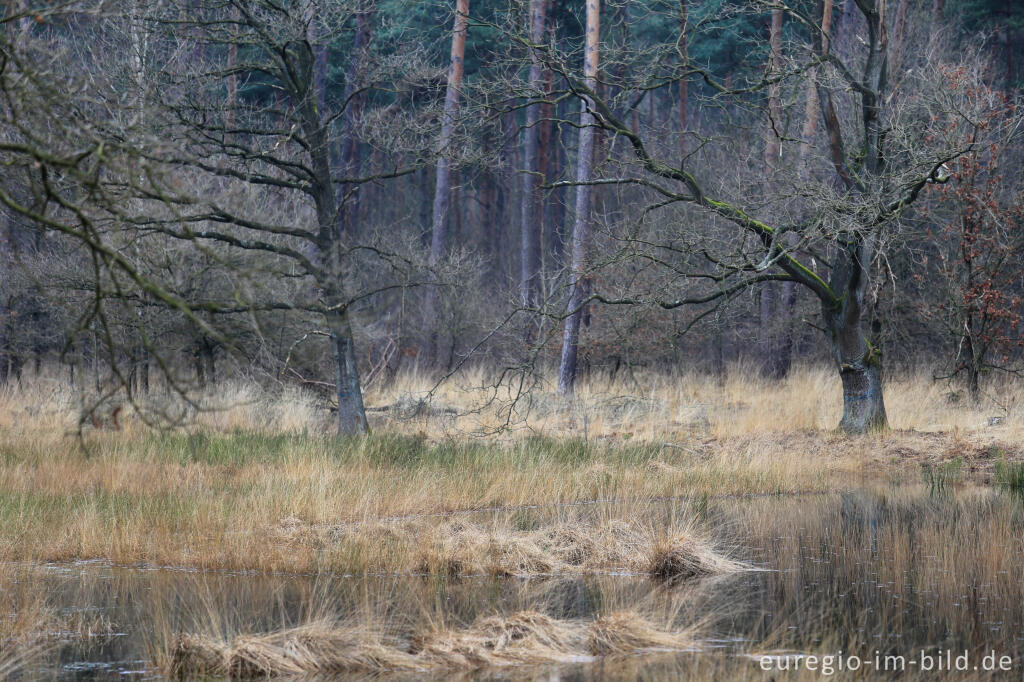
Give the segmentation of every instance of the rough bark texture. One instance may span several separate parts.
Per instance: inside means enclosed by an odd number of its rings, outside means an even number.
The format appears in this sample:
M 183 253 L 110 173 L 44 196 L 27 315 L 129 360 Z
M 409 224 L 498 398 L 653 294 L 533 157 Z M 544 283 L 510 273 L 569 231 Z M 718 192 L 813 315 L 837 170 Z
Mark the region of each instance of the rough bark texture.
M 838 366 L 843 386 L 844 409 L 840 429 L 848 433 L 862 433 L 886 428 L 887 424 L 882 387 L 882 359 L 880 350 L 869 340 L 863 330 L 862 321 L 873 248 L 870 240 L 863 240 L 859 246 L 844 251 L 832 274 L 831 283 L 834 290 L 844 292 L 841 301 L 823 307 L 823 318 L 827 321 L 834 357 Z
M 871 225 L 850 233 L 846 244 L 837 255 L 830 279 L 831 296 L 822 297 L 822 311 L 844 390 L 844 412 L 839 428 L 849 433 L 860 433 L 885 428 L 887 424 L 882 388 L 881 352 L 863 331 L 864 296 L 868 286 L 878 225 Z M 828 134 L 830 155 L 838 177 L 848 192 L 872 193 L 879 189 L 873 185 L 884 169 L 884 126 L 880 108 L 884 105 L 887 85 L 888 38 L 886 33 L 885 0 L 846 0 L 842 24 L 843 30 L 854 31 L 856 26 L 851 8 L 854 4 L 866 22 L 868 55 L 862 71 L 860 105 L 863 127 L 864 162 L 861 179 L 855 178 L 847 165 L 837 113 L 829 89 L 819 86 L 818 98 L 823 120 Z M 838 44 L 855 42 L 851 34 L 832 41 Z
M 369 430 L 362 398 L 360 381 L 357 367 L 353 336 L 347 311 L 344 307 L 341 311 L 328 316 L 328 323 L 335 352 L 336 364 L 336 389 L 338 404 L 338 430 L 340 434 L 349 435 L 366 434 Z
M 899 74 L 901 70 L 905 45 L 907 21 L 910 5 L 910 0 L 900 0 L 897 9 L 895 18 L 891 43 L 891 50 L 890 67 L 893 73 Z
M 591 228 L 591 187 L 589 183 L 592 175 L 593 163 L 595 123 L 592 111 L 593 104 L 586 97 L 582 104 L 577 176 L 576 212 L 572 239 L 571 292 L 568 307 L 569 314 L 565 323 L 559 375 L 558 394 L 568 396 L 573 395 L 576 376 L 579 333 L 586 288 L 584 277 L 585 263 Z M 587 0 L 586 29 L 584 64 L 584 82 L 591 90 L 596 88 L 598 65 L 599 28 L 600 6 L 599 0 Z
M 521 213 L 520 218 L 521 247 L 520 270 L 520 293 L 522 305 L 530 307 L 536 304 L 541 263 L 542 218 L 539 188 L 541 178 L 540 161 L 540 118 L 541 104 L 532 104 L 526 108 L 526 127 L 524 131 Z M 531 42 L 536 45 L 544 42 L 545 28 L 546 0 L 531 0 L 529 11 L 529 33 Z M 532 51 L 528 81 L 530 97 L 539 97 L 543 90 L 543 66 L 537 53 Z

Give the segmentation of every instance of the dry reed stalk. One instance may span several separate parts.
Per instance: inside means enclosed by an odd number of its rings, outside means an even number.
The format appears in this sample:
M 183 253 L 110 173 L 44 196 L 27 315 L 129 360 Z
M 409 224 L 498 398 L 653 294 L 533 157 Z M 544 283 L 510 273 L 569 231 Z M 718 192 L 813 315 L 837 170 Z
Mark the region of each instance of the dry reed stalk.
M 688 580 L 738 571 L 744 568 L 742 564 L 728 559 L 718 554 L 706 543 L 691 534 L 679 534 L 655 544 L 648 552 L 646 558 L 646 570 L 653 576 L 672 584 Z
M 678 650 L 694 648 L 693 631 L 657 627 L 636 612 L 613 613 L 590 622 L 559 620 L 535 611 L 523 611 L 509 615 L 484 617 L 463 629 L 437 628 L 413 635 L 403 647 L 401 641 L 359 632 L 353 628 L 320 621 L 264 635 L 238 636 L 229 644 L 201 635 L 179 635 L 173 650 L 169 672 L 178 679 L 207 675 L 236 679 L 312 674 L 469 670 L 496 667 L 583 661 L 653 649 Z
M 630 522 L 617 519 L 601 524 L 570 522 L 557 523 L 532 531 L 517 531 L 505 528 L 489 528 L 461 521 L 444 523 L 431 530 L 414 530 L 405 534 L 419 546 L 424 545 L 417 566 L 420 572 L 453 576 L 472 574 L 487 574 L 499 576 L 523 576 L 594 573 L 612 570 L 651 574 L 664 580 L 678 581 L 744 570 L 744 565 L 722 556 L 711 541 L 690 523 L 675 525 L 673 536 L 667 540 L 658 540 L 656 534 L 637 520 Z M 377 534 L 372 527 L 361 532 Z

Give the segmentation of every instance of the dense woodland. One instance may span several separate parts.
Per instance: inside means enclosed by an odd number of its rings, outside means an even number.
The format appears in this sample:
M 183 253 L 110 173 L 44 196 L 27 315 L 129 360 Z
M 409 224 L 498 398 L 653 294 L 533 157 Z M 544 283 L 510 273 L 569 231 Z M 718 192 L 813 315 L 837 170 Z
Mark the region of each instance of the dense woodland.
M 855 432 L 884 425 L 883 371 L 922 369 L 978 400 L 993 375 L 1022 367 L 1021 298 L 1024 293 L 1024 144 L 1019 89 L 1024 79 L 1024 6 L 1012 0 L 195 0 L 54 2 L 7 2 L 0 39 L 0 382 L 14 383 L 57 363 L 70 383 L 97 396 L 140 398 L 156 388 L 185 396 L 228 375 L 307 386 L 336 405 L 341 433 L 367 430 L 361 389 L 412 369 L 443 377 L 471 364 L 525 385 L 557 371 L 563 395 L 587 372 L 716 371 L 740 359 L 779 379 L 797 362 L 832 362 L 844 387 L 843 428 Z

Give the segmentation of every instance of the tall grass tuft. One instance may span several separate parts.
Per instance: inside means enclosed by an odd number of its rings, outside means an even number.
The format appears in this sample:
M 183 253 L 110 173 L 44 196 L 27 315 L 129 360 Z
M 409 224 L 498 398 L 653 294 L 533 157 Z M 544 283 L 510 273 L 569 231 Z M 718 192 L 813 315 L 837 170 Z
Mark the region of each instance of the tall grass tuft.
M 996 480 L 1001 489 L 1024 499 L 1024 462 L 1010 462 L 1005 460 L 1001 460 L 996 463 L 994 468 Z

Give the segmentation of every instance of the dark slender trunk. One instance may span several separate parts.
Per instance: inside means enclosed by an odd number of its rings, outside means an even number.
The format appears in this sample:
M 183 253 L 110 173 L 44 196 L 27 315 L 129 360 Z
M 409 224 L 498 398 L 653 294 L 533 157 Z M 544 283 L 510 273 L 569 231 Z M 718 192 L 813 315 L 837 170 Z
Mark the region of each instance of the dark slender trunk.
M 150 365 L 148 352 L 144 351 L 144 352 L 140 361 L 140 372 L 139 376 L 140 382 L 140 390 L 143 396 L 150 392 Z
M 555 182 L 558 178 L 560 166 L 559 159 L 559 145 L 554 142 L 557 132 L 552 121 L 555 117 L 555 104 L 550 100 L 554 87 L 554 72 L 550 69 L 544 69 L 544 87 L 546 100 L 541 106 L 541 116 L 539 140 L 540 170 L 544 182 L 548 184 Z M 556 222 L 556 195 L 550 192 L 541 196 L 542 249 L 542 272 L 550 273 L 558 267 L 561 250 L 560 244 L 561 240 L 560 229 Z
M 758 363 L 764 376 L 772 378 L 777 378 L 777 364 L 776 324 L 778 291 L 774 284 L 767 283 L 761 286 L 759 294 L 759 325 L 758 348 Z
M 347 309 L 327 315 L 327 322 L 335 352 L 336 374 L 336 389 L 338 405 L 338 429 L 340 434 L 349 435 L 365 434 L 370 430 L 365 414 L 357 365 L 352 331 Z
M 779 335 L 780 327 L 778 319 L 779 301 L 779 288 L 772 284 L 764 284 L 760 292 L 760 312 L 759 357 L 762 373 L 769 378 L 779 378 L 784 373 L 779 356 Z M 778 167 L 782 150 L 780 136 L 782 125 L 781 87 L 777 84 L 771 84 L 768 89 L 768 112 L 769 124 L 767 129 L 764 155 L 765 167 L 765 189 L 766 195 L 773 193 L 775 172 Z M 783 10 L 772 10 L 769 30 L 769 73 L 775 74 L 781 67 L 781 38 L 783 19 Z
M 540 199 L 540 130 L 541 104 L 535 103 L 526 107 L 526 124 L 523 141 L 522 189 L 520 223 L 521 246 L 520 253 L 520 299 L 523 306 L 530 307 L 536 305 L 541 266 L 542 210 Z M 531 43 L 538 44 L 544 41 L 546 0 L 530 0 L 528 21 Z M 531 62 L 528 78 L 529 98 L 541 98 L 543 91 L 543 66 L 538 54 L 531 51 Z
M 681 161 L 685 159 L 688 153 L 687 131 L 689 126 L 688 119 L 688 80 L 685 76 L 679 80 L 679 138 Z M 687 8 L 688 0 L 680 0 L 680 31 L 678 41 L 678 49 L 683 68 L 688 68 L 688 44 L 686 35 L 688 19 Z
M 571 238 L 568 232 L 569 221 L 569 190 L 565 186 L 553 190 L 548 202 L 552 215 L 550 223 L 550 245 L 552 261 L 559 267 L 565 266 L 567 246 Z M 557 167 L 561 169 L 558 177 L 571 172 L 568 152 L 572 145 L 575 128 L 559 123 L 556 129 L 557 142 L 554 146 Z M 568 121 L 571 115 L 569 99 L 563 99 L 557 103 L 557 117 L 559 121 Z
M 795 315 L 797 295 L 796 284 L 792 282 L 783 282 L 781 286 L 780 302 L 781 308 L 779 317 L 783 327 L 780 331 L 777 342 L 777 358 L 774 369 L 774 375 L 778 378 L 785 378 L 791 370 L 794 343 L 795 327 Z M 795 247 L 796 235 L 792 232 L 788 234 L 787 247 L 791 249 Z
M 363 406 L 352 331 L 348 315 L 349 300 L 345 285 L 346 266 L 336 226 L 337 208 L 334 186 L 332 180 L 330 146 L 316 101 L 314 83 L 307 83 L 292 95 L 297 98 L 304 133 L 309 144 L 309 154 L 314 180 L 310 191 L 316 210 L 318 230 L 315 247 L 310 254 L 315 276 L 326 308 L 324 316 L 335 350 L 338 405 L 338 431 L 340 435 L 361 435 L 369 431 Z M 315 55 L 309 54 L 311 61 Z
M 229 139 L 234 133 L 236 118 L 238 83 L 238 76 L 233 73 L 226 78 L 227 98 L 226 109 L 224 119 L 226 129 L 224 138 Z M 238 45 L 236 41 L 231 41 L 228 47 L 228 68 L 232 69 L 238 64 Z M 233 21 L 238 19 L 238 12 L 237 8 L 232 8 L 231 13 Z
M 197 342 L 193 350 L 192 355 L 193 365 L 196 376 L 197 385 L 201 388 L 205 388 L 207 386 L 207 382 L 202 354 L 201 342 Z
M 964 342 L 964 347 L 963 352 L 967 359 L 965 369 L 967 373 L 967 383 L 968 397 L 972 403 L 976 403 L 980 397 L 980 390 L 981 358 L 980 358 L 973 340 L 973 316 L 968 315 L 966 326 L 966 332 L 963 338 Z
M 356 26 L 344 93 L 343 135 L 340 153 L 341 174 L 349 178 L 359 177 L 362 165 L 362 154 L 356 128 L 365 108 L 367 97 L 363 90 L 363 73 L 368 66 L 369 52 L 375 9 L 375 0 L 365 0 L 355 18 Z M 338 216 L 338 233 L 358 233 L 361 188 L 351 183 L 341 183 L 339 190 L 338 204 L 340 208 Z
M 4 296 L 3 307 L 0 311 L 2 318 L 0 318 L 0 386 L 5 385 L 9 379 L 11 367 L 11 335 L 13 318 L 8 298 Z
M 451 155 L 455 121 L 464 66 L 465 43 L 468 24 L 469 0 L 456 0 L 455 16 L 446 91 L 438 149 L 439 155 L 435 179 L 435 187 L 432 216 L 431 243 L 429 263 L 435 270 L 448 255 L 450 239 L 448 215 L 451 197 Z M 426 314 L 430 330 L 428 342 L 430 363 L 437 363 L 440 326 L 440 291 L 436 284 L 428 288 Z

